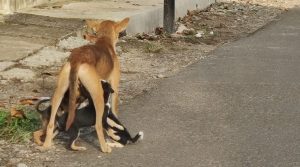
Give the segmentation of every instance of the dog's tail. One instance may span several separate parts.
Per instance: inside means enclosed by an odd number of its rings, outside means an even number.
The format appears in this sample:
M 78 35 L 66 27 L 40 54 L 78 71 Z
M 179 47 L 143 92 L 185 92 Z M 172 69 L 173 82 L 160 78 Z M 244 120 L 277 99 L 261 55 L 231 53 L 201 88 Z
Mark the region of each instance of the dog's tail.
M 144 136 L 144 134 L 141 130 L 137 135 L 130 140 L 132 144 L 133 143 L 134 143 L 138 141 L 139 140 L 143 140 Z
M 78 68 L 76 65 L 75 67 L 71 67 L 70 73 L 69 84 L 69 99 L 68 112 L 68 116 L 66 124 L 66 130 L 68 130 L 72 124 L 74 120 L 76 112 L 75 113 L 76 107 L 76 100 L 77 98 L 76 93 L 78 90 Z
M 40 107 L 41 104 L 48 102 L 52 99 L 49 98 L 47 99 L 43 99 L 38 102 L 35 107 L 36 111 L 40 113 L 41 115 L 44 111 L 45 110 L 41 110 Z

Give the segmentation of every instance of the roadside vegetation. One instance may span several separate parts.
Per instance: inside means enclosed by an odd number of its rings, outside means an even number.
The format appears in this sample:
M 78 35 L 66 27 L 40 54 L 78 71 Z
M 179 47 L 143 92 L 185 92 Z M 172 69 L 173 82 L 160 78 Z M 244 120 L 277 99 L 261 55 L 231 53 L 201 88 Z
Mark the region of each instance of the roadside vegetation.
M 40 126 L 40 122 L 38 113 L 23 106 L 19 106 L 13 111 L 9 111 L 5 109 L 0 109 L 0 139 L 3 139 L 11 143 L 19 143 L 28 142 L 31 140 L 32 136 L 32 132 Z

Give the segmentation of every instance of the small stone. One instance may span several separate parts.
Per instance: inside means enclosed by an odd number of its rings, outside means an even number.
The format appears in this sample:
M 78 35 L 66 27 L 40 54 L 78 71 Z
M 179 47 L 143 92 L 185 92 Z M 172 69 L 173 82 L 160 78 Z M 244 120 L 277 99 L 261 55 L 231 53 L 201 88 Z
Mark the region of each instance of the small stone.
M 196 33 L 195 37 L 200 38 L 203 36 L 204 32 L 202 31 L 197 31 L 197 35 Z
M 121 53 L 122 52 L 122 48 L 119 46 L 117 46 L 116 49 L 117 53 Z
M 0 145 L 4 145 L 6 143 L 5 140 L 0 140 Z
M 182 34 L 184 30 L 188 30 L 188 29 L 185 25 L 181 24 L 180 24 L 176 32 L 178 34 Z
M 158 74 L 157 77 L 160 78 L 164 78 L 165 76 L 161 74 Z
M 27 167 L 27 165 L 23 163 L 19 163 L 18 165 L 17 163 L 17 167 Z
M 211 30 L 209 34 L 211 35 L 214 35 L 214 32 L 212 31 Z
M 195 35 L 195 37 L 200 38 L 202 37 L 202 34 L 198 33 Z

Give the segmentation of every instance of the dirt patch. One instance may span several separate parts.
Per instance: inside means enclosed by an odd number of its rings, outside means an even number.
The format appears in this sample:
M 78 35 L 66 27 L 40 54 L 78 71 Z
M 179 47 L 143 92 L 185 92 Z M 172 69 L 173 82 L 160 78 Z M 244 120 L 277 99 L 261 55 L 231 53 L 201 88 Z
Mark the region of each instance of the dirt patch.
M 140 34 L 135 37 L 128 37 L 122 38 L 118 44 L 117 50 L 120 54 L 122 77 L 121 75 L 120 93 L 121 103 L 126 103 L 135 97 L 147 91 L 156 86 L 156 81 L 174 75 L 180 70 L 189 65 L 207 57 L 211 51 L 215 49 L 218 45 L 249 35 L 276 18 L 281 13 L 285 11 L 292 4 L 288 4 L 284 1 L 272 0 L 268 1 L 260 0 L 248 0 L 247 2 L 243 1 L 223 2 L 217 3 L 202 11 L 190 11 L 186 17 L 179 19 L 177 26 L 183 25 L 186 28 L 180 33 L 169 36 L 157 31 L 156 34 Z M 35 67 L 31 67 L 28 65 L 22 65 L 22 68 L 29 68 L 36 72 L 36 78 L 28 82 L 22 82 L 19 80 L 8 80 L 2 79 L 0 83 L 1 100 L 6 102 L 6 107 L 13 105 L 20 97 L 29 96 L 51 96 L 56 83 L 56 77 L 63 62 L 51 66 Z M 52 165 L 58 157 L 56 153 L 62 153 L 66 151 L 62 145 L 58 145 L 55 150 L 45 153 L 38 153 L 31 141 L 28 145 L 18 144 L 8 144 L 6 141 L 0 140 L 1 149 L 0 154 L 0 165 L 10 165 L 20 163 L 30 164 L 30 166 L 35 166 Z M 55 142 L 61 143 L 62 139 Z M 7 153 L 4 156 L 3 152 Z

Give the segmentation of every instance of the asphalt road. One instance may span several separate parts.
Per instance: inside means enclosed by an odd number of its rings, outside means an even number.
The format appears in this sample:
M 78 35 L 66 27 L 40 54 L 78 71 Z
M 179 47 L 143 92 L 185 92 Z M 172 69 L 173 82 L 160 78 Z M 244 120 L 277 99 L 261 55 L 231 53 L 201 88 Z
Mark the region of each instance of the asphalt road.
M 250 36 L 223 46 L 216 50 L 206 59 L 192 65 L 174 77 L 165 79 L 160 83 L 158 88 L 135 99 L 129 104 L 121 107 L 121 118 L 131 132 L 144 131 L 146 139 L 135 145 L 131 145 L 121 149 L 113 149 L 112 154 L 101 154 L 96 147 L 89 146 L 87 152 L 64 154 L 55 162 L 56 166 L 139 166 L 143 167 L 190 166 L 194 167 L 209 166 L 241 167 L 248 166 L 280 166 L 289 167 L 300 166 L 300 47 L 300 9 L 295 9 L 284 14 L 279 21 L 274 22 Z

